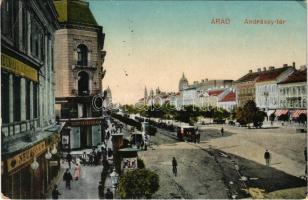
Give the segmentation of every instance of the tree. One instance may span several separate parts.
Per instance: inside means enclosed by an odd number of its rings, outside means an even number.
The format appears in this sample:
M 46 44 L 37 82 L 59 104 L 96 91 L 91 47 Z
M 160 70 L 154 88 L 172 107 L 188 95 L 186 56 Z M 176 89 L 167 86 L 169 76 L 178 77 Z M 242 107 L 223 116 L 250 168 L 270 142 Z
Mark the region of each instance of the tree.
M 239 107 L 236 110 L 235 116 L 237 121 L 242 125 L 246 125 L 252 123 L 257 128 L 261 128 L 263 124 L 264 118 L 267 116 L 265 112 L 259 110 L 254 101 L 248 101 L 244 106 L 243 108 Z
M 137 170 L 129 171 L 122 176 L 121 177 L 119 181 L 119 191 L 120 197 L 124 199 L 145 198 L 151 198 L 154 193 L 159 189 L 159 176 L 155 173 L 151 171 L 144 169 L 135 169 Z
M 267 116 L 265 112 L 261 111 L 257 111 L 255 114 L 255 115 L 253 119 L 253 123 L 256 129 L 257 128 L 261 128 L 263 124 L 263 122 L 266 116 Z

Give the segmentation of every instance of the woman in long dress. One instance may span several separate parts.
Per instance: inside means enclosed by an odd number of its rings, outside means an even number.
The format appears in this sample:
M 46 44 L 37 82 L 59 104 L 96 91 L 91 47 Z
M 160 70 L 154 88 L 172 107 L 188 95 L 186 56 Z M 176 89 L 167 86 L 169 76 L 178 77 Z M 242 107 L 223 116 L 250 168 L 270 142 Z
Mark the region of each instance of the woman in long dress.
M 74 176 L 75 180 L 78 180 L 80 177 L 80 165 L 77 163 L 76 163 L 74 171 Z

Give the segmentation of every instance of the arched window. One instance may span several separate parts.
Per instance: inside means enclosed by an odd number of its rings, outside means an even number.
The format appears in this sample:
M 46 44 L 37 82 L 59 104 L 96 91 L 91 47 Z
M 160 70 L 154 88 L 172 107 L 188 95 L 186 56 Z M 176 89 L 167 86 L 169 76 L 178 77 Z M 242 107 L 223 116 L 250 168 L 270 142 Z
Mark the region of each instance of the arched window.
M 78 95 L 81 96 L 85 96 L 89 95 L 89 77 L 88 73 L 87 73 L 83 71 L 78 74 Z
M 77 50 L 78 58 L 77 65 L 86 66 L 87 66 L 88 56 L 88 50 L 87 46 L 83 45 L 85 44 L 80 44 L 79 46 L 78 44 Z

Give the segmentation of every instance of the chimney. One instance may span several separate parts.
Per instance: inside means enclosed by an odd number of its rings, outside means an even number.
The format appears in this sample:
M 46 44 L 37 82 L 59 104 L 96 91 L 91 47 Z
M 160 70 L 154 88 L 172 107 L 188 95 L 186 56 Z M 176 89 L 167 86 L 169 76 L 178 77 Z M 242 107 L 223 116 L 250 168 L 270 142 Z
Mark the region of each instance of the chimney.
M 270 65 L 269 70 L 274 70 L 276 68 L 272 66 L 271 67 Z
M 284 68 L 288 67 L 288 64 L 283 64 L 283 68 Z
M 295 62 L 293 62 L 292 65 L 293 68 L 295 68 Z
M 257 71 L 260 72 L 261 72 L 261 68 L 258 68 Z
M 266 67 L 263 67 L 263 71 L 266 71 Z
M 252 73 L 252 70 L 249 70 L 249 73 Z

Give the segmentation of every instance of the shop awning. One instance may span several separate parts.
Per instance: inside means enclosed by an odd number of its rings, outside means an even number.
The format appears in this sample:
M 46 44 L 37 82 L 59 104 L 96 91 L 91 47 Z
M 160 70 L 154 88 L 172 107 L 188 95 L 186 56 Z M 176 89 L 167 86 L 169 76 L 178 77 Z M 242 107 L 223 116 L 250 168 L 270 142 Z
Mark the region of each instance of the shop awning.
M 272 115 L 275 111 L 276 110 L 268 110 L 267 112 L 267 116 L 268 116 Z
M 288 113 L 288 110 L 276 110 L 275 115 L 278 117 L 282 115 L 284 115 Z
M 302 114 L 306 114 L 307 116 L 307 110 L 296 110 L 292 113 L 291 117 L 293 118 L 297 118 Z

